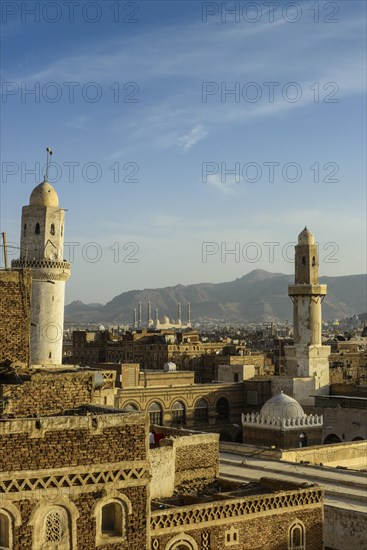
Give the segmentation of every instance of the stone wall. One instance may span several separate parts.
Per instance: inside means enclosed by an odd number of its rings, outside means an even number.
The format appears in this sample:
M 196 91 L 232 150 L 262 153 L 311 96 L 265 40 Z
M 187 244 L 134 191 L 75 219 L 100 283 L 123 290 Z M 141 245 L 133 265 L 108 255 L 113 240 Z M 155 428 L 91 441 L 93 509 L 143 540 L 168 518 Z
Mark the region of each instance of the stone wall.
M 355 441 L 357 442 L 342 443 L 301 448 L 296 448 L 287 450 L 275 449 L 261 449 L 261 455 L 271 460 L 282 460 L 292 462 L 308 461 L 312 464 L 318 465 L 321 463 L 325 465 L 329 462 L 337 462 L 341 464 L 345 461 L 347 466 L 349 461 L 354 461 L 358 459 L 366 460 L 367 452 L 367 441 Z M 246 455 L 255 453 L 258 447 L 250 445 L 221 442 L 219 450 Z
M 0 338 L 1 342 L 0 355 L 0 363 L 7 359 L 20 361 L 28 364 L 29 360 L 30 318 L 31 290 L 31 275 L 29 270 L 21 270 L 17 271 L 0 271 Z
M 323 522 L 322 489 L 305 489 L 305 490 L 283 492 L 278 495 L 269 494 L 246 498 L 239 500 L 223 500 L 205 504 L 184 506 L 178 509 L 172 509 L 152 512 L 151 525 L 152 549 L 159 550 L 164 550 L 169 542 L 186 540 L 195 543 L 191 546 L 196 549 L 195 542 L 198 549 L 221 550 L 232 547 L 244 550 L 286 550 L 288 546 L 288 534 L 290 526 L 296 521 L 301 521 L 305 527 L 307 550 L 323 550 Z M 232 539 L 232 544 L 228 542 L 228 536 Z M 237 542 L 233 541 L 235 532 Z M 282 504 L 278 505 L 281 498 Z
M 342 443 L 331 445 L 333 444 L 283 451 L 281 454 L 281 460 L 284 460 L 293 462 L 308 461 L 313 464 L 320 464 L 336 463 L 341 464 L 345 462 L 347 466 L 349 461 L 353 461 L 357 459 L 365 460 L 367 467 L 367 441 L 359 441 L 357 442 Z
M 145 415 L 140 413 L 113 414 L 80 416 L 62 416 L 38 419 L 24 419 L 4 420 L 0 422 L 0 459 L 1 471 L 13 472 L 19 470 L 32 470 L 63 467 L 122 461 L 131 461 L 135 459 L 146 459 L 147 451 L 147 419 Z
M 367 550 L 367 513 L 361 512 L 351 509 L 347 509 L 330 506 L 325 506 L 325 528 L 324 532 L 325 548 L 336 550 L 345 550 L 351 548 L 362 550 Z
M 173 439 L 162 439 L 160 445 L 172 446 L 175 452 L 175 486 L 179 485 L 184 481 L 199 479 L 199 478 L 212 479 L 218 476 L 219 470 L 219 434 L 199 434 L 188 437 L 180 437 Z
M 150 450 L 150 463 L 151 471 L 150 494 L 152 499 L 166 498 L 172 496 L 175 488 L 175 460 L 176 454 L 173 446 L 164 446 L 162 447 L 158 447 Z
M 65 410 L 75 408 L 88 403 L 92 401 L 94 378 L 94 374 L 89 372 L 59 373 L 56 372 L 52 373 L 34 373 L 30 381 L 26 381 L 22 384 L 12 385 L 4 385 L 0 386 L 0 394 L 5 400 L 2 417 L 11 417 L 39 415 L 50 415 L 59 413 Z

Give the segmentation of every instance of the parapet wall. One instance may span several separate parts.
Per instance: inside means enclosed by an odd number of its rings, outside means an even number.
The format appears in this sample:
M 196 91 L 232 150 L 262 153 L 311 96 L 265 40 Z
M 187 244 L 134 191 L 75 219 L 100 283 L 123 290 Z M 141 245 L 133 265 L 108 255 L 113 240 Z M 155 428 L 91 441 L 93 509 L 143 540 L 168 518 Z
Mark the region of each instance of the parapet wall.
M 350 509 L 335 507 L 329 505 L 324 508 L 325 519 L 324 530 L 324 538 L 325 546 L 334 550 L 345 550 L 348 548 L 354 548 L 360 550 L 367 550 L 367 514 Z
M 0 463 L 2 472 L 10 472 L 13 476 L 15 471 L 24 470 L 34 470 L 92 465 L 97 464 L 106 465 L 111 462 L 139 460 L 146 460 L 148 446 L 147 437 L 148 421 L 145 414 L 139 413 L 121 413 L 119 414 L 89 414 L 85 416 L 58 416 L 52 417 L 5 420 L 0 418 Z
M 360 441 L 356 442 L 351 442 L 309 447 L 284 451 L 281 452 L 281 460 L 293 462 L 308 461 L 314 464 L 326 464 L 330 462 L 342 462 L 353 459 L 366 458 L 367 454 L 367 441 Z
M 367 441 L 351 442 L 308 447 L 302 448 L 296 448 L 287 450 L 266 448 L 256 446 L 222 442 L 220 444 L 221 451 L 227 451 L 245 455 L 246 454 L 256 455 L 256 451 L 262 454 L 260 455 L 268 459 L 281 460 L 292 462 L 296 462 L 307 461 L 313 464 L 326 464 L 329 462 L 339 462 L 360 458 L 361 460 L 367 456 Z
M 217 477 L 219 472 L 219 434 L 206 434 L 184 430 L 166 429 L 155 425 L 154 429 L 158 434 L 160 430 L 167 433 L 165 438 L 160 440 L 160 447 L 151 449 L 150 453 L 151 459 L 151 471 L 152 475 L 151 492 L 152 498 L 161 498 L 171 496 L 175 488 L 185 481 L 191 481 L 199 479 L 213 479 Z
M 13 417 L 39 415 L 48 415 L 57 414 L 65 410 L 75 408 L 90 403 L 92 399 L 95 374 L 90 372 L 70 372 L 68 373 L 39 373 L 33 374 L 30 381 L 26 381 L 22 384 L 12 385 L 8 385 L 4 384 L 0 386 L 0 395 L 4 400 L 1 417 Z

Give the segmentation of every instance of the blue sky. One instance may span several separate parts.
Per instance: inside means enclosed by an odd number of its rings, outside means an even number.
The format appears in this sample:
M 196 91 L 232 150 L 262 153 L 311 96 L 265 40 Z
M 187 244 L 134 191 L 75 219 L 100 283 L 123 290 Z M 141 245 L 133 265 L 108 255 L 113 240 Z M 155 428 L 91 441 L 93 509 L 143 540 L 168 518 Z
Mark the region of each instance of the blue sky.
M 58 191 L 61 206 L 68 209 L 65 241 L 74 244 L 73 271 L 67 286 L 67 301 L 105 302 L 124 290 L 201 282 L 229 281 L 257 268 L 286 273 L 292 273 L 292 244 L 305 224 L 314 232 L 320 247 L 320 274 L 343 275 L 365 272 L 365 149 L 366 145 L 365 108 L 365 2 L 316 2 L 282 3 L 274 9 L 274 22 L 264 2 L 105 2 L 78 2 L 72 18 L 66 2 L 33 3 L 40 6 L 39 20 L 25 11 L 25 2 L 4 2 L 2 38 L 2 138 L 1 229 L 12 243 L 19 240 L 21 207 L 28 202 L 30 192 L 42 177 L 46 146 L 54 150 L 50 181 Z M 28 173 L 38 163 L 37 174 Z M 34 88 L 37 95 L 25 92 Z M 229 11 L 221 13 L 221 4 Z

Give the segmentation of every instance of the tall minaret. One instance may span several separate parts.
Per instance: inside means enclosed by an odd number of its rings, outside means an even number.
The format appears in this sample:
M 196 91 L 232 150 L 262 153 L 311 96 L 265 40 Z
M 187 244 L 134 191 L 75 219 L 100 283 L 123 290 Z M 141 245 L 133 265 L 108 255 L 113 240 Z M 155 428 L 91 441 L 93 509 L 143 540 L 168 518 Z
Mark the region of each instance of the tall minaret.
M 327 285 L 318 283 L 318 253 L 313 234 L 305 227 L 298 237 L 298 244 L 295 248 L 295 283 L 288 286 L 288 294 L 293 302 L 293 319 L 294 345 L 285 348 L 286 358 L 286 372 L 288 376 L 301 378 L 306 377 L 313 377 L 315 381 L 315 393 L 328 393 L 329 377 L 329 366 L 328 357 L 331 351 L 331 347 L 322 345 L 321 331 L 322 327 L 321 310 L 321 303 L 327 292 Z
M 178 317 L 177 324 L 180 325 L 181 325 L 181 304 L 182 303 L 178 302 Z
M 30 363 L 41 365 L 60 365 L 62 361 L 65 285 L 70 275 L 70 263 L 63 260 L 64 234 L 64 223 L 65 213 L 64 209 L 59 207 L 58 196 L 55 190 L 48 182 L 45 177 L 44 181 L 32 190 L 28 206 L 23 206 L 22 213 L 20 247 L 20 259 L 12 261 L 12 268 L 31 268 L 32 280 L 30 355 Z

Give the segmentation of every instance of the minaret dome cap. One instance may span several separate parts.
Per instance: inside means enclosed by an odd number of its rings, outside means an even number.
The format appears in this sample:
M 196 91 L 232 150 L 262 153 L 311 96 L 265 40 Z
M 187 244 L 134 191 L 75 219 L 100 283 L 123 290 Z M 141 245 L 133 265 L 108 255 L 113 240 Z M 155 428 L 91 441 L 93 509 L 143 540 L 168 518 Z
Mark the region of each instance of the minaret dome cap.
M 59 204 L 57 192 L 49 182 L 45 181 L 35 187 L 30 196 L 29 205 L 39 206 L 58 207 Z
M 298 244 L 302 244 L 302 245 L 306 244 L 310 245 L 315 244 L 315 240 L 314 235 L 310 232 L 306 226 L 305 226 L 304 230 L 299 234 L 298 239 Z

